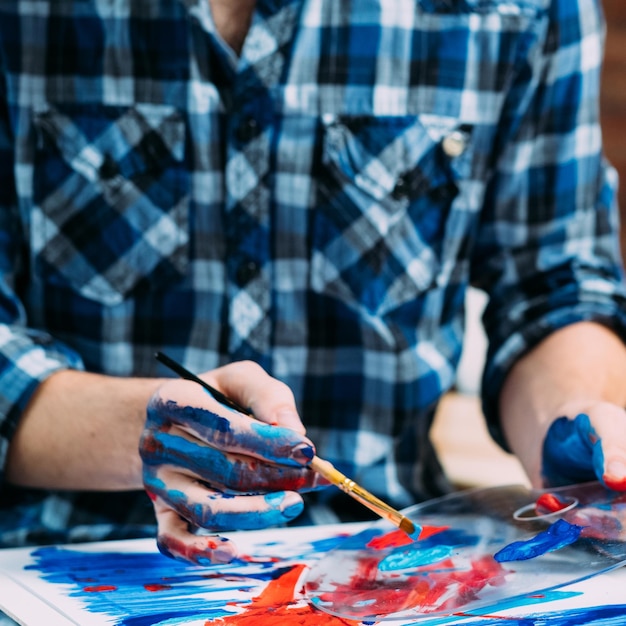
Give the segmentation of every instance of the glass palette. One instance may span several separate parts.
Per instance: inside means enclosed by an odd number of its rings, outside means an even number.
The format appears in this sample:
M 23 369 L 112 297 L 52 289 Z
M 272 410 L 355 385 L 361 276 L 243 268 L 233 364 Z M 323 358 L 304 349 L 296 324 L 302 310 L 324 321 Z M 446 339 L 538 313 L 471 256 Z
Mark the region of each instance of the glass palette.
M 308 573 L 305 582 L 305 597 L 317 608 L 343 618 L 367 621 L 408 618 L 417 619 L 487 607 L 519 596 L 543 591 L 581 580 L 626 564 L 626 492 L 613 492 L 597 482 L 535 491 L 519 485 L 468 490 L 419 504 L 401 511 L 424 529 L 415 542 L 386 521 L 378 521 L 359 533 L 348 538 L 316 563 Z

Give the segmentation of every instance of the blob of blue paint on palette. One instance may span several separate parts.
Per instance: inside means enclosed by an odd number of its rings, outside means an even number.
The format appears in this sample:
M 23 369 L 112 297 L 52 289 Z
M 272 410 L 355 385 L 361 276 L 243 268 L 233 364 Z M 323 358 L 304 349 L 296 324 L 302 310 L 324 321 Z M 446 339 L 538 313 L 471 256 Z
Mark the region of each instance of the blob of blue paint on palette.
M 452 546 L 444 545 L 434 546 L 424 549 L 419 547 L 419 544 L 414 543 L 402 550 L 394 551 L 382 559 L 378 566 L 379 570 L 384 571 L 394 571 L 404 569 L 413 569 L 439 562 L 451 556 L 452 552 Z
M 546 530 L 525 541 L 516 541 L 509 544 L 494 554 L 494 559 L 499 562 L 505 562 L 525 560 L 535 558 L 549 552 L 554 551 L 572 544 L 578 539 L 584 527 L 569 523 L 565 519 L 560 519 L 555 522 Z

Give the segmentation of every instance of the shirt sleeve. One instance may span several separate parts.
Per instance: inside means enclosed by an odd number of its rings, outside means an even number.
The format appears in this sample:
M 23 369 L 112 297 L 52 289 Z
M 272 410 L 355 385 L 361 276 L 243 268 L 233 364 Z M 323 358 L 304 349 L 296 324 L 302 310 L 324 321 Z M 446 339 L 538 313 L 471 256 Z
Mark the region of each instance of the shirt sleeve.
M 582 320 L 594 320 L 612 327 L 622 338 L 626 338 L 626 299 L 618 233 L 618 214 L 615 197 L 617 175 L 603 158 L 599 111 L 600 79 L 604 40 L 604 22 L 597 0 L 553 0 L 536 27 L 534 41 L 530 44 L 509 91 L 498 131 L 498 148 L 493 177 L 489 184 L 472 271 L 472 283 L 488 292 L 489 300 L 483 319 L 489 343 L 482 384 L 483 409 L 494 439 L 506 447 L 499 423 L 498 400 L 504 380 L 514 362 L 554 330 Z
M 82 370 L 81 359 L 66 346 L 41 331 L 27 327 L 27 315 L 17 293 L 21 273 L 26 265 L 24 253 L 26 249 L 16 196 L 15 169 L 15 143 L 10 122 L 10 111 L 6 85 L 6 76 L 0 52 L 0 486 L 2 485 L 10 441 L 15 431 L 21 414 L 39 383 L 56 371 L 70 367 Z

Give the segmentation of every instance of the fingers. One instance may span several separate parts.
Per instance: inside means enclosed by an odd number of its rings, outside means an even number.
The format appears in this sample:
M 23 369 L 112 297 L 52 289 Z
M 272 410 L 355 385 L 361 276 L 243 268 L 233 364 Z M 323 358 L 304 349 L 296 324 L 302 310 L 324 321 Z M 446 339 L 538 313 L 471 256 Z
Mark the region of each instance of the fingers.
M 204 444 L 176 427 L 167 432 L 146 429 L 142 437 L 140 448 L 142 459 L 146 465 L 154 467 L 163 466 L 178 467 L 186 473 L 204 481 L 212 488 L 229 493 L 249 493 L 270 491 L 308 491 L 326 484 L 319 474 L 307 468 L 272 464 L 253 457 L 229 453 Z
M 543 475 L 546 486 L 556 486 L 598 479 L 611 489 L 626 490 L 626 412 L 618 406 L 608 403 L 597 403 L 588 408 L 586 413 L 580 413 L 573 419 L 562 417 L 552 423 L 544 439 L 543 452 Z
M 192 533 L 189 529 L 189 523 L 175 511 L 158 498 L 154 498 L 154 506 L 158 526 L 157 545 L 160 552 L 168 557 L 200 565 L 208 565 L 214 563 L 230 563 L 237 555 L 237 548 L 233 542 L 218 535 L 199 535 Z
M 207 381 L 239 404 L 252 407 L 256 417 L 244 415 L 223 405 L 199 384 L 185 380 L 172 380 L 163 384 L 150 400 L 147 409 L 147 417 L 139 448 L 144 465 L 144 484 L 154 503 L 159 529 L 159 548 L 164 554 L 196 563 L 229 561 L 235 553 L 231 542 L 194 534 L 191 527 L 212 530 L 255 529 L 281 525 L 299 515 L 303 509 L 303 500 L 297 492 L 328 485 L 317 473 L 305 467 L 315 454 L 314 446 L 304 435 L 304 430 L 297 415 L 292 394 L 286 386 L 271 378 L 256 365 L 244 363 L 226 366 L 205 375 Z
M 227 495 L 214 490 L 188 476 L 182 474 L 173 469 L 162 468 L 158 471 L 144 471 L 145 486 L 153 501 L 160 501 L 194 526 L 217 531 L 238 529 L 245 530 L 258 529 L 286 523 L 299 515 L 303 509 L 303 500 L 296 492 L 282 491 L 253 495 Z
M 238 402 L 242 406 L 249 408 L 257 419 L 268 424 L 282 426 L 293 430 L 301 434 L 305 434 L 305 429 L 298 415 L 293 394 L 291 390 L 287 385 L 276 379 L 271 377 L 256 363 L 249 361 L 240 361 L 215 370 L 204 376 L 207 380 L 211 379 L 221 391 Z
M 598 439 L 595 467 L 598 478 L 610 488 L 617 490 L 626 490 L 626 411 L 615 405 L 607 403 L 603 403 L 592 406 L 588 412 L 595 433 Z
M 199 385 L 188 381 L 179 380 L 169 382 L 162 386 L 149 403 L 147 410 L 147 430 L 168 430 L 171 424 L 175 424 L 198 439 L 226 452 L 237 453 L 280 464 L 299 466 L 306 464 L 315 454 L 313 444 L 300 433 L 288 428 L 266 424 L 223 406 Z

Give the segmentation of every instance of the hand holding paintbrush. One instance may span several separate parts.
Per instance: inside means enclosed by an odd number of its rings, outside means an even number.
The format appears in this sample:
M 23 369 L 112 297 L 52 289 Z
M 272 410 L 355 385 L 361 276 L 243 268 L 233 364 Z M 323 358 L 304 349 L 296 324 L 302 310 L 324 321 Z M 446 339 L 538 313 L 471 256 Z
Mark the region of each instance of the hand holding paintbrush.
M 337 470 L 331 463 L 316 456 L 312 456 L 309 466 L 339 488 L 381 517 L 390 521 L 413 539 L 417 539 L 421 529 L 405 516 L 360 486 Z M 198 383 L 205 389 L 220 403 L 245 415 L 255 418 L 250 410 L 243 407 L 163 353 L 158 352 L 155 357 L 182 378 Z

